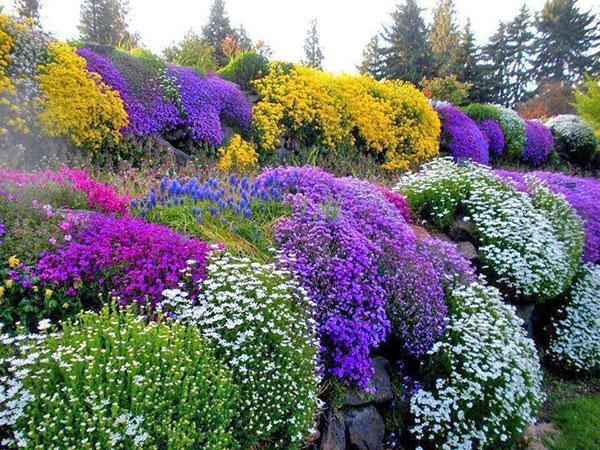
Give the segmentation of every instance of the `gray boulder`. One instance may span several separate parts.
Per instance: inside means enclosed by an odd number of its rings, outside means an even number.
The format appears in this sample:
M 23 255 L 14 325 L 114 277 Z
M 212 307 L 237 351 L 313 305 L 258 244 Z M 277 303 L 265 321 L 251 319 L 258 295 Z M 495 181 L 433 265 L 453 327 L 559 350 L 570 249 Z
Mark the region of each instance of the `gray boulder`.
M 348 447 L 357 450 L 383 450 L 383 443 L 385 432 L 384 420 L 374 406 L 367 406 L 362 408 L 349 410 L 344 412 L 344 420 L 347 432 Z

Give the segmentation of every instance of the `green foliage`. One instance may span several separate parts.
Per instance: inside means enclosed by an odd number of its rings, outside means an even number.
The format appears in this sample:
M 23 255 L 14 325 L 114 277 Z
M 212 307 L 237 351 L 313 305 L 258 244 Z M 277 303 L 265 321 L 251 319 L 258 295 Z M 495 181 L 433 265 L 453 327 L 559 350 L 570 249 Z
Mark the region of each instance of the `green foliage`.
M 218 67 L 222 67 L 226 65 L 228 60 L 224 53 L 221 45 L 224 39 L 228 36 L 234 37 L 234 32 L 229 19 L 225 10 L 225 4 L 224 0 L 214 0 L 211 7 L 208 22 L 202 27 L 202 40 L 208 44 L 214 51 L 213 56 Z
M 193 324 L 215 343 L 219 355 L 232 370 L 235 380 L 241 388 L 239 405 L 233 427 L 240 449 L 261 448 L 278 449 L 299 449 L 312 426 L 317 404 L 316 395 L 318 389 L 317 364 L 318 345 L 309 313 L 312 304 L 290 273 L 271 264 L 256 264 L 245 258 L 236 258 L 225 253 L 214 256 L 208 267 L 206 279 L 200 283 L 198 305 L 194 307 L 187 294 L 178 290 L 166 291 L 163 306 L 181 321 Z
M 235 83 L 245 90 L 253 90 L 251 82 L 259 79 L 268 73 L 268 61 L 265 57 L 251 51 L 241 53 L 233 58 L 224 68 L 218 71 L 218 75 L 225 79 Z
M 136 35 L 130 33 L 127 28 L 128 3 L 123 0 L 86 0 L 81 4 L 80 11 L 80 20 L 79 29 L 82 39 L 86 41 L 112 47 L 123 46 L 130 48 L 134 47 L 139 39 Z
M 580 90 L 575 93 L 577 112 L 594 127 L 596 131 L 596 135 L 600 140 L 600 75 L 595 78 L 587 76 L 581 90 Z
M 167 62 L 186 67 L 192 67 L 200 73 L 204 74 L 209 71 L 213 71 L 217 68 L 213 55 L 214 49 L 211 45 L 192 30 L 190 30 L 179 44 L 168 47 L 163 50 L 163 55 Z
M 433 14 L 433 22 L 429 32 L 429 38 L 435 71 L 438 76 L 448 76 L 452 74 L 460 73 L 461 69 L 460 65 L 461 41 L 460 32 L 457 25 L 456 10 L 454 0 L 439 0 Z
M 437 77 L 432 79 L 423 78 L 420 84 L 424 94 L 434 100 L 450 102 L 453 105 L 462 105 L 469 96 L 469 92 L 471 87 L 471 83 L 459 81 L 455 75 L 450 75 L 450 76 L 442 78 Z
M 580 117 L 572 115 L 560 115 L 549 120 L 546 124 L 551 130 L 555 140 L 555 148 L 557 152 L 562 158 L 580 165 L 587 165 L 592 162 L 597 152 L 597 140 L 593 128 L 584 120 Z
M 548 441 L 547 446 L 550 450 L 597 449 L 600 442 L 600 394 L 591 396 L 576 398 L 564 401 L 558 405 L 552 416 L 553 421 L 558 425 L 560 432 L 555 438 Z
M 13 372 L 12 376 L 20 380 L 31 396 L 22 416 L 18 418 L 13 428 L 31 446 L 46 448 L 103 448 L 226 449 L 231 448 L 230 422 L 236 413 L 237 390 L 228 371 L 217 361 L 198 328 L 169 322 L 149 322 L 132 308 L 120 311 L 106 307 L 98 313 L 89 312 L 79 315 L 77 322 L 64 324 L 63 333 L 48 336 L 35 347 L 35 352 L 23 355 L 29 370 L 26 374 Z

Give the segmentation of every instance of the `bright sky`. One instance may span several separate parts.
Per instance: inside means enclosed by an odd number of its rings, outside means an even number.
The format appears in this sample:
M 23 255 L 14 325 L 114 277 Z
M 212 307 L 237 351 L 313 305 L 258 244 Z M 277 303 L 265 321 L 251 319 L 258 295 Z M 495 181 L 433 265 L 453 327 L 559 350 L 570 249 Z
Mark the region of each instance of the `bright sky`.
M 354 72 L 356 64 L 360 63 L 362 51 L 370 38 L 381 29 L 381 25 L 389 22 L 389 13 L 395 9 L 396 0 L 226 0 L 227 10 L 233 26 L 243 24 L 251 38 L 265 40 L 272 48 L 276 59 L 299 61 L 303 55 L 303 45 L 309 20 L 315 16 L 319 20 L 321 40 L 325 55 L 324 68 L 336 72 Z M 139 32 L 145 46 L 158 53 L 166 46 L 181 39 L 190 28 L 200 31 L 208 16 L 212 0 L 130 0 L 129 22 L 131 30 Z M 523 4 L 523 0 L 456 0 L 458 15 L 462 26 L 470 16 L 478 42 L 484 42 L 494 32 L 499 21 L 509 21 Z M 77 26 L 79 19 L 80 0 L 42 0 L 42 25 L 60 39 L 74 38 L 78 36 Z M 600 14 L 600 2 L 596 0 L 579 0 L 578 5 L 585 10 L 592 9 L 596 14 Z M 426 9 L 424 16 L 429 23 L 436 0 L 419 0 L 419 4 Z M 525 0 L 530 10 L 538 11 L 544 5 L 544 0 Z M 13 9 L 13 0 L 0 1 L 8 5 L 8 12 Z

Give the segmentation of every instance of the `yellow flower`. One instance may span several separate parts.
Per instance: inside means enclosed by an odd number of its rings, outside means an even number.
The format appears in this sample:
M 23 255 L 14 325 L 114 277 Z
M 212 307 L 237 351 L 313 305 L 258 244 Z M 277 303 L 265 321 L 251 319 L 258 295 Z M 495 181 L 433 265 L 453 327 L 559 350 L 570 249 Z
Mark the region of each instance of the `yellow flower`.
M 18 260 L 14 254 L 13 256 L 9 257 L 8 260 L 9 267 L 14 269 L 15 268 L 19 265 L 20 261 L 19 258 Z
M 227 145 L 218 149 L 221 156 L 218 163 L 218 168 L 223 172 L 234 171 L 240 173 L 246 172 L 257 164 L 258 160 L 257 154 L 253 145 L 243 139 L 239 134 L 235 134 L 230 140 Z
M 69 308 L 69 304 L 66 302 L 62 305 L 63 309 L 67 309 Z
M 46 289 L 44 293 L 44 297 L 45 299 L 49 299 L 53 294 L 53 291 L 50 289 Z
M 0 298 L 2 298 L 3 297 L 5 292 L 4 287 L 1 287 L 0 285 Z
M 94 152 L 110 141 L 117 143 L 121 140 L 121 130 L 128 125 L 128 117 L 119 93 L 103 82 L 98 74 L 86 71 L 86 60 L 79 56 L 74 48 L 62 42 L 54 42 L 47 48 L 51 62 L 40 68 L 39 85 L 43 95 L 41 101 L 42 111 L 39 118 L 45 131 L 51 136 L 66 136 L 76 145 Z
M 33 286 L 32 291 L 33 289 L 33 292 L 37 293 L 39 290 L 38 286 Z
M 6 279 L 4 283 L 7 289 L 11 289 L 13 287 L 14 283 L 15 282 L 11 279 Z

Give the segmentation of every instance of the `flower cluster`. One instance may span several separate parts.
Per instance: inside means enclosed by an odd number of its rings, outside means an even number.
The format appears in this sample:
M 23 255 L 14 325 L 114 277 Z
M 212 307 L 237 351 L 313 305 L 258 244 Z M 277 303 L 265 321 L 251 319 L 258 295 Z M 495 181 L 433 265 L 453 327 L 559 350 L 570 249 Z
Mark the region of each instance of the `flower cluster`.
M 474 164 L 460 166 L 447 159 L 440 159 L 423 166 L 420 172 L 403 176 L 396 189 L 404 194 L 412 208 L 424 218 L 443 228 L 451 224 L 460 208 L 464 208 L 475 226 L 474 232 L 479 244 L 479 252 L 485 269 L 491 272 L 498 283 L 518 296 L 551 298 L 563 292 L 569 286 L 581 256 L 581 222 L 563 198 L 546 191 L 540 193 L 539 202 L 516 189 L 491 172 L 488 168 Z M 570 226 L 561 226 L 561 221 L 567 219 Z
M 177 83 L 184 113 L 182 125 L 186 127 L 191 136 L 192 140 L 203 142 L 215 147 L 221 145 L 223 138 L 223 128 L 221 124 L 221 119 L 227 122 L 245 129 L 250 126 L 251 118 L 251 112 L 247 101 L 241 91 L 232 84 L 215 76 L 210 75 L 203 77 L 192 69 L 170 66 L 167 72 Z
M 248 171 L 256 165 L 259 159 L 253 144 L 244 140 L 239 134 L 235 134 L 230 140 L 227 145 L 219 149 L 220 157 L 218 164 L 219 169 L 225 172 L 233 171 L 234 172 L 243 173 Z
M 527 338 L 513 307 L 505 305 L 499 292 L 494 288 L 476 282 L 470 285 L 455 288 L 449 298 L 450 307 L 449 322 L 445 336 L 430 353 L 431 367 L 438 369 L 431 374 L 435 381 L 412 396 L 410 409 L 416 423 L 411 431 L 421 443 L 445 450 L 456 449 L 497 448 L 508 446 L 519 438 L 526 427 L 534 421 L 543 400 L 542 385 L 542 373 L 533 341 Z
M 254 125 L 260 147 L 266 150 L 274 150 L 280 146 L 280 140 L 284 134 L 307 145 L 320 144 L 332 150 L 344 144 L 356 144 L 379 155 L 384 168 L 392 170 L 405 170 L 438 154 L 440 125 L 437 116 L 422 93 L 412 85 L 397 81 L 378 82 L 369 77 L 343 75 L 338 77 L 312 68 L 274 63 L 265 77 L 254 82 L 261 101 L 254 107 Z
M 583 258 L 585 262 L 595 263 L 600 261 L 600 181 L 591 178 L 575 177 L 559 173 L 538 171 L 525 174 L 520 172 L 513 172 L 501 170 L 495 170 L 496 174 L 506 179 L 511 179 L 517 183 L 517 188 L 524 191 L 528 190 L 524 175 L 542 180 L 546 186 L 554 192 L 563 195 L 566 200 L 575 210 L 583 222 L 585 234 L 584 253 Z
M 252 263 L 248 258 L 236 258 L 224 252 L 212 257 L 208 266 L 206 279 L 200 283 L 197 298 L 178 289 L 165 291 L 162 307 L 177 320 L 187 324 L 195 324 L 204 336 L 214 342 L 217 352 L 233 372 L 234 380 L 240 387 L 240 401 L 233 427 L 240 448 L 255 448 L 259 443 L 269 441 L 269 448 L 299 448 L 313 426 L 313 420 L 317 405 L 318 376 L 317 357 L 318 343 L 314 336 L 314 323 L 310 316 L 312 305 L 304 292 L 286 271 L 269 264 Z
M 597 141 L 593 128 L 583 119 L 577 116 L 571 115 L 559 115 L 549 120 L 546 124 L 551 130 L 555 139 L 556 149 L 559 155 L 568 160 L 581 164 L 586 164 L 590 162 L 596 153 Z
M 186 238 L 163 226 L 146 223 L 142 220 L 127 216 L 120 218 L 96 214 L 89 217 L 83 226 L 73 232 L 71 240 L 42 255 L 33 272 L 45 285 L 60 289 L 67 296 L 77 296 L 84 304 L 97 302 L 97 295 L 101 293 L 120 298 L 122 304 L 136 302 L 154 305 L 160 300 L 164 289 L 176 287 L 181 278 L 180 270 L 186 268 L 189 261 L 194 261 L 192 276 L 195 282 L 204 276 L 206 255 L 208 251 L 208 244 L 198 240 Z
M 500 157 L 505 146 L 505 139 L 501 128 L 497 121 L 491 118 L 487 118 L 477 124 L 487 143 L 489 152 L 492 155 L 496 157 Z
M 556 363 L 574 371 L 585 371 L 596 372 L 600 370 L 600 267 L 592 265 L 585 265 L 582 270 L 580 278 L 573 284 L 569 302 L 565 308 L 559 312 L 561 318 L 555 326 L 555 337 L 550 346 L 550 354 Z
M 538 166 L 547 160 L 553 145 L 553 137 L 550 129 L 541 123 L 536 121 L 526 120 L 526 137 L 525 146 L 521 158 L 523 161 L 527 162 L 533 166 Z
M 467 158 L 477 163 L 486 164 L 489 162 L 489 155 L 488 144 L 482 132 L 475 122 L 464 113 L 458 109 L 446 104 L 435 105 L 436 112 L 440 117 L 442 125 L 441 144 L 441 149 L 446 151 L 456 159 Z
M 97 152 L 102 146 L 112 142 L 118 143 L 121 138 L 121 130 L 128 125 L 128 117 L 118 92 L 102 82 L 99 75 L 86 71 L 86 60 L 77 55 L 76 51 L 65 43 L 51 43 L 48 49 L 52 61 L 41 68 L 39 83 L 43 96 L 43 110 L 39 116 L 44 129 L 50 136 L 66 136 L 77 146 L 84 147 L 92 153 Z
M 435 238 L 430 237 L 419 240 L 418 244 L 420 252 L 426 255 L 439 275 L 443 287 L 445 292 L 457 285 L 461 285 L 466 286 L 476 280 L 475 270 L 468 260 L 463 257 L 458 250 L 455 244 Z
M 77 322 L 65 324 L 61 334 L 47 334 L 48 322 L 40 324 L 43 336 L 25 339 L 1 337 L 0 352 L 4 355 L 16 347 L 19 351 L 1 360 L 6 369 L 0 377 L 0 426 L 10 425 L 11 435 L 2 441 L 3 448 L 166 448 L 225 450 L 233 445 L 230 423 L 236 414 L 237 392 L 230 372 L 215 357 L 199 329 L 170 322 L 149 322 L 131 309 L 119 313 L 105 308 L 98 313 L 89 312 L 79 316 Z
M 371 375 L 370 353 L 381 344 L 391 330 L 400 347 L 409 356 L 418 358 L 425 353 L 442 333 L 446 309 L 438 276 L 428 260 L 418 252 L 414 235 L 397 208 L 387 201 L 380 191 L 368 183 L 349 178 L 338 179 L 316 168 L 267 170 L 258 179 L 264 183 L 272 179 L 285 180 L 293 193 L 285 198 L 292 208 L 291 216 L 280 219 L 276 226 L 276 239 L 281 249 L 283 262 L 297 274 L 316 305 L 318 329 L 323 349 L 322 357 L 328 372 L 339 379 L 365 387 Z

